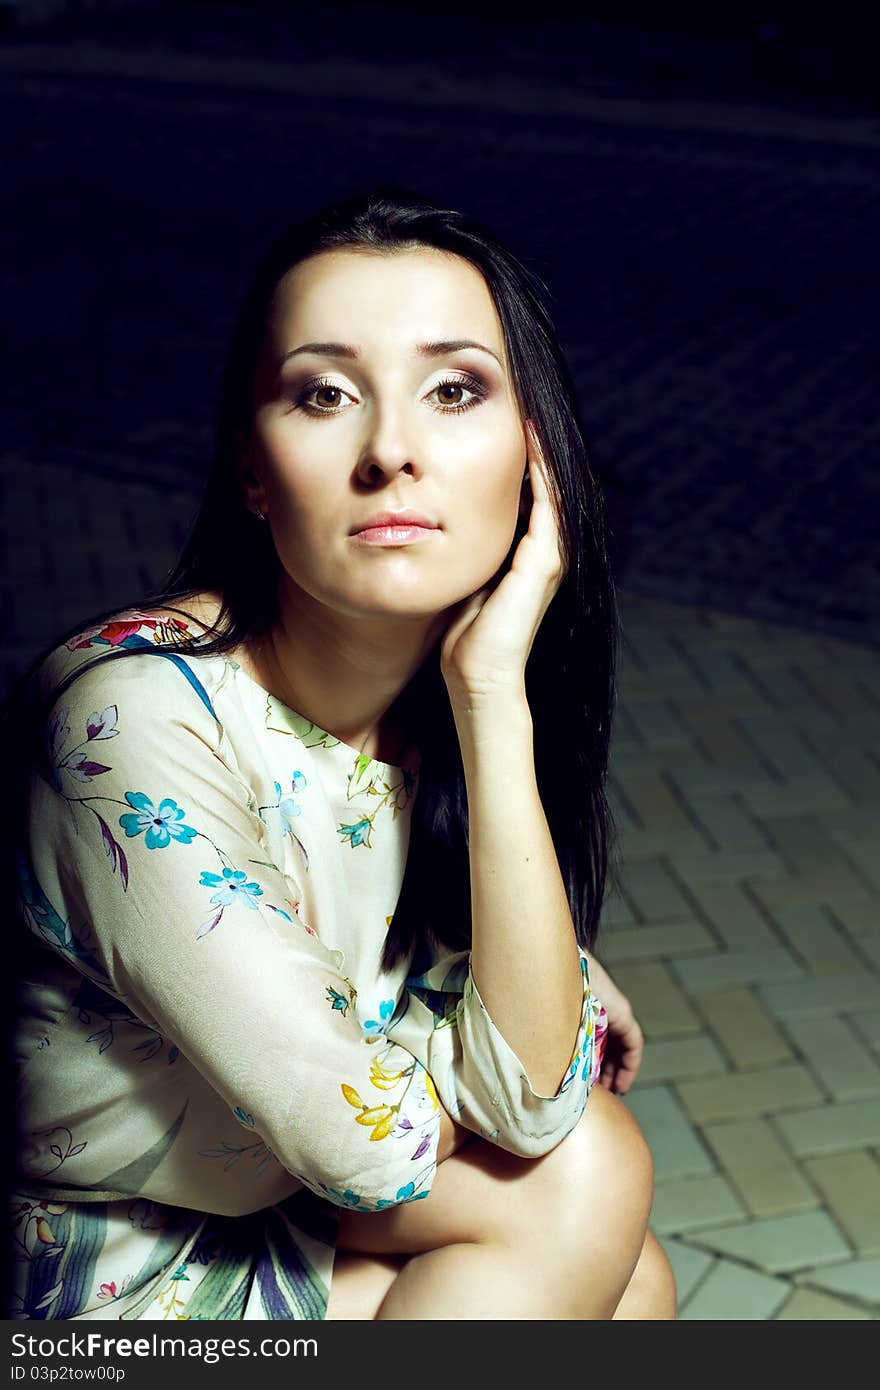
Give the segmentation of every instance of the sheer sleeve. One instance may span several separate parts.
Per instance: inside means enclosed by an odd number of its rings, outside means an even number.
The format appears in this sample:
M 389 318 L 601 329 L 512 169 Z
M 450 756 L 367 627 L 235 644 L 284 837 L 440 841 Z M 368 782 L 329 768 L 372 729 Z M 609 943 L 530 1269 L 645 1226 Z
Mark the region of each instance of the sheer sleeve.
M 579 1120 L 600 1067 L 606 1020 L 604 1008 L 590 987 L 587 956 L 580 950 L 583 979 L 583 1004 L 569 1064 L 554 1097 L 537 1095 L 520 1060 L 498 1030 L 484 1004 L 471 973 L 468 951 L 444 956 L 421 975 L 409 978 L 406 1006 L 395 1020 L 390 1035 L 414 1054 L 431 1073 L 442 1105 L 459 1123 L 514 1154 L 529 1157 L 539 1156 L 554 1148 Z
M 349 1003 L 353 987 L 340 970 L 341 961 L 297 915 L 298 886 L 275 861 L 253 790 L 238 771 L 235 755 L 199 675 L 199 660 L 141 654 L 100 663 L 80 676 L 50 709 L 46 733 L 46 765 L 31 777 L 25 852 L 19 862 L 24 919 L 41 942 L 170 1041 L 228 1106 L 236 1122 L 261 1137 L 283 1167 L 335 1204 L 374 1209 L 426 1196 L 434 1177 L 439 1124 L 437 1098 L 423 1062 L 397 1041 L 365 1036 Z

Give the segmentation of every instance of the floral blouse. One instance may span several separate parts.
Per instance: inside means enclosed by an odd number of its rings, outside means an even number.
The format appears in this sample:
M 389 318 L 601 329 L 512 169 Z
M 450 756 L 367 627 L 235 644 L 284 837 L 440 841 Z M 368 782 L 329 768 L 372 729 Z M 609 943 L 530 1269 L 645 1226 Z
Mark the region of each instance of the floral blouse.
M 436 1169 L 440 1103 L 460 1124 L 513 1153 L 534 1157 L 552 1149 L 578 1122 L 599 1067 L 604 1011 L 589 987 L 585 955 L 583 1008 L 568 1070 L 556 1096 L 540 1096 L 484 1007 L 465 951 L 436 953 L 415 976 L 410 962 L 385 972 L 380 954 L 401 887 L 418 772 L 417 754 L 400 768 L 369 758 L 281 704 L 226 655 L 186 656 L 176 647 L 194 623 L 131 611 L 56 648 L 40 669 L 46 692 L 70 669 L 118 646 L 151 654 L 99 662 L 56 699 L 46 724 L 46 768 L 30 777 L 27 853 L 19 861 L 20 910 L 31 935 L 15 1041 L 22 1137 L 14 1220 L 23 1271 L 13 1317 L 168 1316 L 159 1285 L 191 1276 L 172 1273 L 186 1243 L 168 1243 L 164 1207 L 191 1216 L 176 1228 L 190 1239 L 200 1221 L 285 1210 L 294 1253 L 311 1278 L 311 1296 L 237 1312 L 218 1302 L 197 1315 L 172 1300 L 173 1316 L 323 1317 L 333 1264 L 333 1224 L 290 1219 L 285 1203 L 373 1211 L 428 1196 Z M 88 1215 L 124 1213 L 129 1285 L 82 1247 Z M 111 1250 L 106 1228 L 96 1250 Z

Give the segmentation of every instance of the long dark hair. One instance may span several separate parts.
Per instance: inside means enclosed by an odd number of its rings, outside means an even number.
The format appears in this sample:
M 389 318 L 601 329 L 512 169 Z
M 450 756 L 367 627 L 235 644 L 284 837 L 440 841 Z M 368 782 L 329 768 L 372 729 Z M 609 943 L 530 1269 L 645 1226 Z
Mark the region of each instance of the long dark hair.
M 522 417 L 531 419 L 546 458 L 568 558 L 568 572 L 537 633 L 526 670 L 526 692 L 532 716 L 538 786 L 563 875 L 577 936 L 585 947 L 595 943 L 614 827 L 605 793 L 618 634 L 615 598 L 606 548 L 603 502 L 590 469 L 574 386 L 545 303 L 548 287 L 479 223 L 460 212 L 439 207 L 401 187 L 384 183 L 325 206 L 277 236 L 259 261 L 244 296 L 222 374 L 216 410 L 213 466 L 198 515 L 179 559 L 159 590 L 126 607 L 166 608 L 202 590 L 218 590 L 223 600 L 210 637 L 179 649 L 195 657 L 228 651 L 264 632 L 277 616 L 278 562 L 270 531 L 247 511 L 239 477 L 239 463 L 253 424 L 255 371 L 275 290 L 282 276 L 307 257 L 333 249 L 355 247 L 386 253 L 426 246 L 458 254 L 481 271 L 498 311 Z M 460 750 L 436 648 L 399 696 L 395 708 L 420 749 L 421 767 L 402 891 L 385 944 L 383 962 L 387 969 L 418 946 L 434 941 L 458 949 L 469 946 L 471 925 L 466 794 Z M 43 712 L 71 681 L 98 661 L 145 654 L 120 648 L 83 664 L 51 693 Z M 18 682 L 19 693 L 33 676 L 49 647 Z M 119 605 L 88 623 L 95 626 L 120 611 Z M 523 911 L 541 912 L 538 904 L 523 904 Z

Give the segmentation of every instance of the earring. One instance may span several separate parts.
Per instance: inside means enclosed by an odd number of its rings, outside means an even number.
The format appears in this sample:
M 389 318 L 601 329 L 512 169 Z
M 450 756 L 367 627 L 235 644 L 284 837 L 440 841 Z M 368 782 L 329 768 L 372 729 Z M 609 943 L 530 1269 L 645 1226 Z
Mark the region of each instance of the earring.
M 267 518 L 266 517 L 258 505 L 256 505 L 250 509 L 252 514 L 261 522 L 265 522 Z

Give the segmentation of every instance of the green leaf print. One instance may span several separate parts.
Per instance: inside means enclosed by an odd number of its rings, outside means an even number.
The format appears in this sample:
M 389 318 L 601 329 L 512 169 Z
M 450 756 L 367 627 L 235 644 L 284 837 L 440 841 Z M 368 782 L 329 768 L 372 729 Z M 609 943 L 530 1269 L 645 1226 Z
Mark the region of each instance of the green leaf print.
M 132 1195 L 139 1193 L 147 1181 L 171 1149 L 182 1126 L 189 1104 L 187 1100 L 172 1124 L 163 1136 L 150 1148 L 130 1163 L 89 1186 L 94 1189 L 104 1191 L 117 1191 Z
M 334 747 L 341 741 L 320 728 L 311 721 L 294 712 L 270 695 L 267 699 L 266 716 L 266 727 L 274 730 L 292 735 L 297 738 L 307 747 Z
M 355 760 L 353 772 L 348 776 L 348 789 L 347 796 L 349 801 L 359 793 L 370 789 L 377 775 L 379 767 L 376 761 L 366 754 L 360 754 Z

